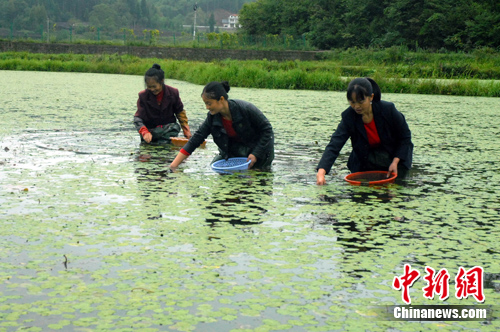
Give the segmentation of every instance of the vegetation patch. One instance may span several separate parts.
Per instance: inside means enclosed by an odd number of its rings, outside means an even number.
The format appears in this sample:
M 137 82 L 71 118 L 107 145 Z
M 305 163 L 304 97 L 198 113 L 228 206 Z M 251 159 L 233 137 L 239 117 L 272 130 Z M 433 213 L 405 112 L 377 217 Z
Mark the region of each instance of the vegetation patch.
M 383 91 L 398 93 L 454 95 L 500 97 L 500 56 L 477 51 L 470 54 L 445 54 L 412 52 L 403 48 L 404 57 L 394 57 L 391 49 L 383 51 L 367 50 L 351 50 L 331 52 L 324 55 L 325 59 L 320 61 L 288 61 L 250 60 L 246 61 L 228 60 L 209 62 L 202 62 L 160 59 L 146 59 L 125 55 L 121 56 L 117 55 L 37 54 L 17 52 L 0 53 L 0 69 L 9 70 L 24 70 L 142 75 L 155 62 L 161 64 L 169 78 L 180 80 L 202 85 L 208 82 L 227 80 L 233 86 L 253 88 L 343 91 L 351 78 L 369 76 L 376 79 Z

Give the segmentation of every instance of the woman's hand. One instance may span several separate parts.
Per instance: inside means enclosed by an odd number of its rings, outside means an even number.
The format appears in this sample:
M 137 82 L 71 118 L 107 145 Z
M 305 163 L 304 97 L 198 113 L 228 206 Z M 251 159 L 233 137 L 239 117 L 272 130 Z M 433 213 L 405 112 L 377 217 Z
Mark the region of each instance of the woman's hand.
M 387 178 L 391 177 L 392 173 L 396 174 L 397 176 L 398 172 L 398 164 L 400 160 L 401 159 L 397 158 L 398 157 L 394 158 L 392 163 L 390 164 L 387 175 Z
M 183 127 L 183 133 L 186 138 L 189 139 L 193 136 L 192 135 L 188 127 L 188 129 L 184 129 Z
M 325 177 L 326 173 L 325 169 L 318 169 L 317 176 L 317 185 L 325 185 L 326 183 Z
M 150 143 L 152 140 L 152 134 L 148 132 L 149 133 L 144 134 L 143 137 L 143 138 L 146 143 Z
M 257 161 L 257 159 L 253 154 L 249 154 L 248 159 L 247 157 L 247 161 L 251 160 L 249 167 L 247 168 L 251 169 Z
M 181 152 L 179 152 L 170 165 L 170 169 L 175 171 L 182 161 L 189 157 L 185 155 Z

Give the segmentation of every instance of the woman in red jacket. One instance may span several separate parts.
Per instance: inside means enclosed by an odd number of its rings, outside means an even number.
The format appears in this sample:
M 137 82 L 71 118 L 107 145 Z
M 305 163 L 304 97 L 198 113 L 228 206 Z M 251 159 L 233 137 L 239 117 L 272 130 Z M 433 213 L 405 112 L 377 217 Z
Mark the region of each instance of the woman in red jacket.
M 184 136 L 189 139 L 192 136 L 189 128 L 187 115 L 177 89 L 164 84 L 164 72 L 158 64 L 154 64 L 146 73 L 144 78 L 146 86 L 146 90 L 140 91 L 137 103 L 137 110 L 134 116 L 134 124 L 136 128 L 141 136 L 141 141 L 148 143 L 154 142 L 161 143 L 170 143 L 170 137 L 176 137 L 182 128 Z

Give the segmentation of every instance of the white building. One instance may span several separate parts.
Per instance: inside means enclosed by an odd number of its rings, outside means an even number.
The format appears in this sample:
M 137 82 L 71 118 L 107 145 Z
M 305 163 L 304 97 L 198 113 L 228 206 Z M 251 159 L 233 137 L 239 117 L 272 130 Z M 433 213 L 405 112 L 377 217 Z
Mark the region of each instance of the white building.
M 227 18 L 229 19 L 223 19 L 222 21 L 223 27 L 228 28 L 241 28 L 241 26 L 239 23 L 239 15 L 237 14 L 232 14 Z

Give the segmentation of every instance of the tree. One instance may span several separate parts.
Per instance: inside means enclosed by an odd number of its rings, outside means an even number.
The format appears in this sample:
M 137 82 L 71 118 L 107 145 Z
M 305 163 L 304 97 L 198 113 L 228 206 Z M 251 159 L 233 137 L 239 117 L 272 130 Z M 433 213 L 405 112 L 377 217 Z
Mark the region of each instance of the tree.
M 399 0 L 397 1 L 387 1 L 387 5 L 384 12 L 386 17 L 387 26 L 387 30 L 391 38 L 387 38 L 386 43 L 390 45 L 401 44 L 406 44 L 410 41 L 413 43 L 417 42 L 421 45 L 423 45 L 422 40 L 419 40 L 419 33 L 421 30 L 426 18 L 424 13 L 426 0 Z
M 47 18 L 47 13 L 45 7 L 42 5 L 36 5 L 30 9 L 29 20 L 30 28 L 34 30 L 39 28 L 40 26 L 46 22 Z
M 106 27 L 112 29 L 118 29 L 118 24 L 117 26 L 119 20 L 115 11 L 112 6 L 105 4 L 100 4 L 95 6 L 94 6 L 92 11 L 91 11 L 89 16 L 89 20 L 92 25 L 96 27 Z
M 203 22 L 210 27 L 210 31 L 216 30 L 215 15 L 217 9 L 224 9 L 233 13 L 239 12 L 243 28 L 239 33 L 254 35 L 306 35 L 311 45 L 321 49 L 359 47 L 387 47 L 404 45 L 410 48 L 418 47 L 436 50 L 444 47 L 453 50 L 469 50 L 480 47 L 500 48 L 500 2 L 496 0 L 369 0 L 362 1 L 354 0 L 171 0 L 0 0 L 0 27 L 6 28 L 38 30 L 40 25 L 45 23 L 48 17 L 51 22 L 91 22 L 94 26 L 106 29 L 135 28 L 138 24 L 143 29 L 182 29 L 182 25 L 193 23 L 193 3 L 198 2 L 197 22 Z
M 280 34 L 283 27 L 281 14 L 282 12 L 282 8 L 283 0 L 258 0 L 257 2 L 244 4 L 239 14 L 239 21 L 240 23 L 248 34 L 262 35 L 267 34 Z
M 363 1 L 351 0 L 258 0 L 254 2 L 245 4 L 240 12 L 240 20 L 244 33 L 253 35 L 280 34 L 306 34 L 312 45 L 322 49 L 338 48 L 405 45 L 411 48 L 420 47 L 431 49 L 439 49 L 443 47 L 462 49 L 479 46 L 500 47 L 500 3 L 495 0 L 370 0 Z
M 4 13 L 4 19 L 9 27 L 13 22 L 14 22 L 22 20 L 24 15 L 25 11 L 26 8 L 30 8 L 26 2 L 22 0 L 10 0 L 4 4 L 4 7 L 2 12 Z
M 209 27 L 209 31 L 212 32 L 214 32 L 215 28 L 216 21 L 215 20 L 214 13 L 212 12 L 209 19 L 208 23 Z
M 453 43 L 459 48 L 465 48 L 467 49 L 481 47 L 487 47 L 496 48 L 500 46 L 500 3 L 495 0 L 483 0 L 470 5 L 469 10 L 471 18 L 464 22 L 465 26 L 463 30 L 459 31 L 446 41 Z
M 311 24 L 309 36 L 312 45 L 322 49 L 338 48 L 345 47 L 344 40 L 344 33 L 345 25 L 342 19 L 346 9 L 342 0 L 337 0 L 332 1 L 326 0 L 319 0 L 313 14 L 313 20 Z
M 141 0 L 141 18 L 143 23 L 149 26 L 150 24 L 150 15 L 148 6 L 146 0 Z

